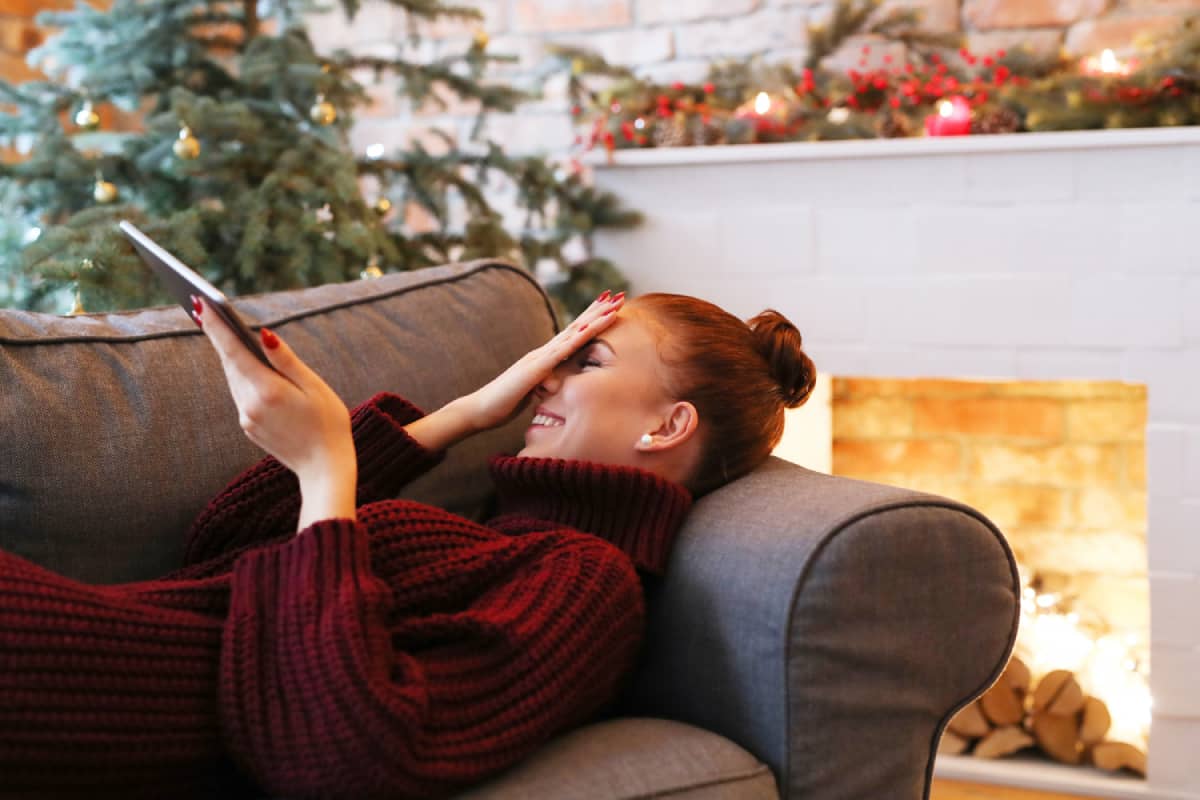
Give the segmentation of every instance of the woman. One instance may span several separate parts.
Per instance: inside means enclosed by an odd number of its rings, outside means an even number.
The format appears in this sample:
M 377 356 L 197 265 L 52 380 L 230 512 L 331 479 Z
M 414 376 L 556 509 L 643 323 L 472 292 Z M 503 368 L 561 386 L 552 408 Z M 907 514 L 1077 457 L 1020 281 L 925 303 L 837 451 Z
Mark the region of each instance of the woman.
M 230 759 L 261 791 L 289 797 L 398 797 L 447 795 L 520 761 L 551 736 L 587 720 L 616 696 L 634 663 L 644 623 L 640 576 L 660 574 L 692 497 L 746 473 L 764 459 L 782 434 L 782 409 L 805 402 L 816 377 L 797 330 L 776 312 L 764 312 L 747 325 L 709 303 L 676 295 L 649 295 L 630 302 L 606 292 L 571 325 L 480 389 L 426 416 L 396 395 L 381 393 L 353 411 L 270 330 L 260 335 L 275 372 L 258 362 L 199 300 L 194 314 L 219 354 L 245 433 L 270 454 L 213 499 L 189 531 L 185 567 L 154 582 L 87 587 L 0 551 L 0 796 L 117 792 L 123 797 L 233 791 L 234 777 L 221 772 Z M 519 456 L 492 458 L 500 512 L 484 526 L 415 502 L 390 499 L 459 440 L 512 419 L 532 403 L 536 407 Z

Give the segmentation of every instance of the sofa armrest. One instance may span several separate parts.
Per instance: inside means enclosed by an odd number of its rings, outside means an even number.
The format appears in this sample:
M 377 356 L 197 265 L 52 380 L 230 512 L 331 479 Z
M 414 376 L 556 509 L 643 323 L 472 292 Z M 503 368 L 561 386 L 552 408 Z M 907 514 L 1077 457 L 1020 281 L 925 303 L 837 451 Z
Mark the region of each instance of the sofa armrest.
M 1012 554 L 998 530 L 977 511 L 943 498 L 813 472 L 772 458 L 757 471 L 701 499 L 684 526 L 662 583 L 649 589 L 647 643 L 630 691 L 631 713 L 682 720 L 724 735 L 756 754 L 774 770 L 784 798 L 921 798 L 926 796 L 937 744 L 948 718 L 997 679 L 1013 646 L 1019 613 L 1019 582 Z

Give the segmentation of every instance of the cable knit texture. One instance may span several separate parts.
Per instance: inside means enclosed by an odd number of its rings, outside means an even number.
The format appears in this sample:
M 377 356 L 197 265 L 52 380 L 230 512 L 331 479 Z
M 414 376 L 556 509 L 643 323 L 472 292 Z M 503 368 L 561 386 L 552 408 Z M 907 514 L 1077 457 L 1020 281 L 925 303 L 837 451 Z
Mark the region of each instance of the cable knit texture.
M 209 504 L 187 533 L 186 566 L 155 581 L 99 587 L 78 583 L 0 550 L 0 797 L 186 797 L 256 791 L 293 798 L 443 797 L 516 763 L 553 735 L 588 719 L 614 698 L 634 663 L 645 620 L 638 570 L 660 573 L 691 499 L 685 489 L 646 472 L 579 462 L 498 457 L 490 464 L 499 492 L 500 514 L 485 526 L 416 502 L 388 499 L 443 456 L 425 450 L 402 430 L 422 413 L 399 397 L 382 392 L 353 411 L 353 428 L 359 463 L 358 520 L 323 519 L 296 534 L 301 500 L 294 475 L 269 456 L 239 476 Z

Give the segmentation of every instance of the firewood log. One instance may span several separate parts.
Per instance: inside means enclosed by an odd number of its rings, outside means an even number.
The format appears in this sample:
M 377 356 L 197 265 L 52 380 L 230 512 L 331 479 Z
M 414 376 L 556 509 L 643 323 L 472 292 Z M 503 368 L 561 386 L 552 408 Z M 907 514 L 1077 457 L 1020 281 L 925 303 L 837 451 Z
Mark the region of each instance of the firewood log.
M 1010 683 L 1008 677 L 1009 673 L 1007 669 L 1000 678 L 980 699 L 981 710 L 990 722 L 997 726 L 1006 726 L 1015 725 L 1023 719 L 1025 711 L 1022 695 Z
M 1122 742 L 1100 742 L 1091 748 L 1091 761 L 1099 768 L 1111 771 L 1122 769 L 1127 769 L 1143 777 L 1146 777 L 1146 755 L 1138 747 Z
M 947 729 L 943 733 L 938 745 L 937 752 L 941 754 L 957 755 L 962 753 L 969 747 L 970 741 L 967 739 L 958 735 Z
M 1079 724 L 1077 715 L 1061 715 L 1049 713 L 1034 714 L 1032 724 L 1034 737 L 1039 747 L 1053 759 L 1066 764 L 1079 764 L 1082 759 L 1082 747 L 1079 741 Z
M 1106 705 L 1101 699 L 1088 695 L 1081 712 L 1080 739 L 1084 745 L 1093 745 L 1101 742 L 1111 726 L 1111 717 Z
M 991 726 L 981 710 L 978 698 L 963 709 L 951 719 L 948 725 L 949 730 L 967 739 L 976 739 L 985 735 L 991 730 Z
M 1014 688 L 1019 694 L 1023 696 L 1029 692 L 1031 681 L 1031 673 L 1029 668 L 1018 656 L 1013 656 L 1006 667 L 1004 674 L 1010 686 Z
M 1041 680 L 1034 692 L 1032 709 L 1036 713 L 1046 713 L 1062 716 L 1075 714 L 1084 707 L 1084 694 L 1078 682 L 1070 670 L 1056 670 L 1046 674 Z
M 1018 725 L 1009 725 L 994 729 L 976 744 L 973 755 L 983 758 L 997 758 L 1009 755 L 1027 747 L 1034 745 L 1035 740 L 1030 736 Z

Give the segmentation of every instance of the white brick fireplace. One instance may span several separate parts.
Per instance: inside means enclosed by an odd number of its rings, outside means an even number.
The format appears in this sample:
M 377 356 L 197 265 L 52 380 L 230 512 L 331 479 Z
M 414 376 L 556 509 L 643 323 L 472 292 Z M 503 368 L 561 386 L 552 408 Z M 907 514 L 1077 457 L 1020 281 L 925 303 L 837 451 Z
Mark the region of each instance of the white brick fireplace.
M 831 375 L 1005 379 L 1096 379 L 1147 384 L 1148 556 L 1151 598 L 1151 685 L 1154 701 L 1148 779 L 1140 797 L 1200 799 L 1200 624 L 1195 619 L 1200 600 L 1200 241 L 1191 226 L 1200 223 L 1200 130 L 1188 128 L 877 141 L 833 142 L 619 152 L 610 166 L 596 161 L 596 182 L 647 215 L 644 227 L 599 239 L 599 254 L 613 259 L 629 276 L 635 292 L 677 291 L 709 298 L 743 317 L 773 306 L 797 321 L 818 368 Z

